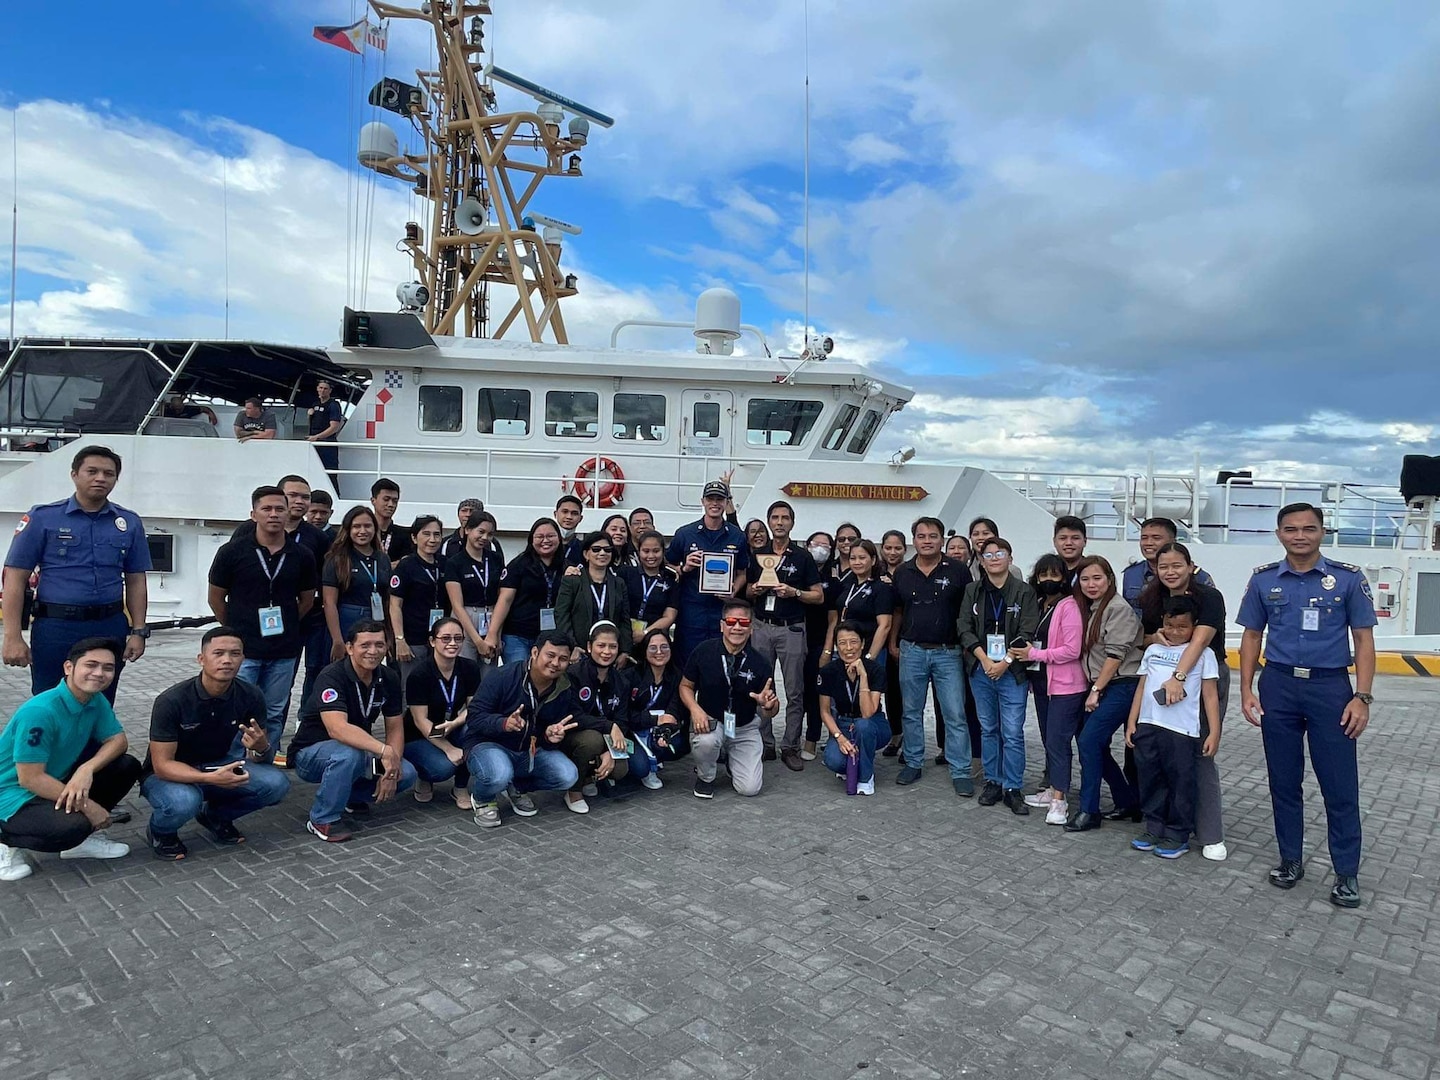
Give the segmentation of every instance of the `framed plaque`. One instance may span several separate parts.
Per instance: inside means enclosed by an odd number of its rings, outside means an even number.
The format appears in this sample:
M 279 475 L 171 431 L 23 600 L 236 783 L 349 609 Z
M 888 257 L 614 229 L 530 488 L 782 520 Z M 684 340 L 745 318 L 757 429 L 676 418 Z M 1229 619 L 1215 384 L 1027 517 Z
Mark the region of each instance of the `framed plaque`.
M 734 555 L 730 552 L 703 552 L 700 570 L 699 591 L 703 595 L 730 596 L 733 590 Z

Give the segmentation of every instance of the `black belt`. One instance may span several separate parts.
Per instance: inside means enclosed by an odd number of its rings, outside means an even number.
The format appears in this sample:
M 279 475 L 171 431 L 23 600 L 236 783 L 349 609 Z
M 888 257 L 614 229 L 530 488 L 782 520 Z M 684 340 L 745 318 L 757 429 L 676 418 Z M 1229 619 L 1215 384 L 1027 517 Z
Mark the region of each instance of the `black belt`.
M 1264 666 L 1266 670 L 1273 670 L 1279 673 L 1302 679 L 1310 679 L 1346 676 L 1349 671 L 1348 667 L 1300 667 L 1267 661 Z
M 32 619 L 48 618 L 63 621 L 99 621 L 124 612 L 123 601 L 117 601 L 109 604 L 93 605 L 63 605 L 36 601 L 32 610 Z
M 756 617 L 758 621 L 771 625 L 778 626 L 791 626 L 799 624 L 805 621 L 805 617 L 803 615 L 787 619 L 777 618 L 768 618 L 756 612 Z
M 906 642 L 901 642 L 910 644 L 915 647 L 926 650 L 932 650 L 956 648 L 956 645 L 943 643 L 923 642 L 916 642 L 912 641 Z

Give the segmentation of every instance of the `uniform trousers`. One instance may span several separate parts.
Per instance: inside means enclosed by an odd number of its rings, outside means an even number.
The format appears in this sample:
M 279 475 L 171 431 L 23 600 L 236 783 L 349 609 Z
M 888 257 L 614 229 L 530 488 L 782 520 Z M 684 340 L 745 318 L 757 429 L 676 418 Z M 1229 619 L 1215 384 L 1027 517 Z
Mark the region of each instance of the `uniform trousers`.
M 757 616 L 753 623 L 752 645 L 772 666 L 779 675 L 784 691 L 785 715 L 781 749 L 799 750 L 804 724 L 804 674 L 806 651 L 806 634 L 803 620 L 787 625 L 768 622 Z M 757 716 L 756 722 L 764 744 L 774 746 L 772 723 Z
M 111 638 L 124 648 L 129 628 L 128 616 L 122 612 L 99 620 L 70 620 L 39 618 L 32 623 L 30 640 L 32 695 L 52 689 L 64 679 L 64 664 L 70 649 L 81 640 L 92 637 Z M 115 677 L 103 694 L 113 706 L 124 665 L 123 657 L 117 657 Z

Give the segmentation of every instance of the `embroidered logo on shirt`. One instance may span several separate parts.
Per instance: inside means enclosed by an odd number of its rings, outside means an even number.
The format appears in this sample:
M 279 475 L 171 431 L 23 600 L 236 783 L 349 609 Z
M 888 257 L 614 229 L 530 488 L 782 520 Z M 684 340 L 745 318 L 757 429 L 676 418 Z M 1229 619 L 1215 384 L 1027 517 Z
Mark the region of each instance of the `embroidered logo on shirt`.
M 327 689 L 323 691 L 320 698 L 323 704 L 332 704 L 338 700 L 339 694 L 335 689 Z
M 30 516 L 27 514 L 21 517 L 15 530 L 16 535 L 24 531 L 30 522 Z
M 397 573 L 392 576 L 390 583 L 391 590 L 400 588 L 400 579 Z
M 582 687 L 579 691 L 579 699 L 583 702 L 589 702 L 592 696 L 591 688 L 587 687 Z
M 128 530 L 128 522 L 122 517 L 117 516 L 115 522 L 117 530 L 123 533 Z

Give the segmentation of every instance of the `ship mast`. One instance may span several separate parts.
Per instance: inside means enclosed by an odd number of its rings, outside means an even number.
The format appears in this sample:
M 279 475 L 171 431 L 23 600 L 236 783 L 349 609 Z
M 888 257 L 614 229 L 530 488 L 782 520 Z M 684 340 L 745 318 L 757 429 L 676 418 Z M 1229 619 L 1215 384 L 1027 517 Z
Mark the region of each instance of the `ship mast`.
M 559 267 L 563 233 L 577 234 L 580 229 L 531 210 L 532 199 L 546 176 L 581 176 L 579 149 L 587 144 L 590 119 L 608 127 L 611 119 L 485 62 L 484 17 L 491 14 L 491 0 L 436 0 L 411 6 L 370 0 L 377 18 L 428 22 L 437 44 L 437 68 L 417 71 L 418 87 L 386 78 L 371 91 L 371 102 L 410 121 L 425 140 L 424 154 L 402 154 L 393 131 L 381 123 L 362 128 L 359 155 L 362 165 L 409 184 L 434 206 L 428 231 L 418 222 L 408 222 L 401 247 L 410 253 L 419 285 L 401 286 L 401 301 L 420 316 L 430 334 L 501 339 L 513 330 L 535 340 L 569 344 L 559 301 L 577 293 L 576 278 Z M 517 88 L 538 101 L 534 111 L 498 112 L 494 82 Z M 491 316 L 491 288 L 498 285 L 514 289 L 514 303 L 498 321 Z M 574 114 L 562 133 L 566 111 Z

